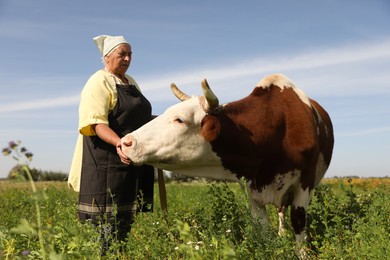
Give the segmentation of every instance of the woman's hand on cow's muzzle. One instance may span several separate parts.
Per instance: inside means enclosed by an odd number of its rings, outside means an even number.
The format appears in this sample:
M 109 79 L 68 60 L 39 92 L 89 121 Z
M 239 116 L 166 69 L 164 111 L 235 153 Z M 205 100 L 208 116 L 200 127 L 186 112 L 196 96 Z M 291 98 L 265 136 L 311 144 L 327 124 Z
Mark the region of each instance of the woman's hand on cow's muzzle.
M 129 165 L 131 164 L 131 160 L 124 154 L 121 148 L 122 148 L 121 142 L 119 141 L 116 145 L 117 154 L 118 154 L 120 158 L 122 163 Z

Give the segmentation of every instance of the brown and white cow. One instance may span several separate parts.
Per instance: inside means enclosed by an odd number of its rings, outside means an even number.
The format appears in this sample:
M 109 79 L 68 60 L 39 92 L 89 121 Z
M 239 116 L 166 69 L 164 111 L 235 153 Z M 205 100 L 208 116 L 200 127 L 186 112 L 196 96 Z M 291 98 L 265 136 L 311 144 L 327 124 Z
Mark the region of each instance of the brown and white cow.
M 313 190 L 323 177 L 331 161 L 334 140 L 332 123 L 326 111 L 316 102 L 308 97 L 287 78 L 280 74 L 273 74 L 262 79 L 256 86 L 250 95 L 240 100 L 220 106 L 218 100 L 209 87 L 206 80 L 202 81 L 203 96 L 189 97 L 172 84 L 172 89 L 176 96 L 183 101 L 167 109 L 163 114 L 137 130 L 122 138 L 122 149 L 134 164 L 148 164 L 160 168 L 181 173 L 185 175 L 237 181 L 244 177 L 248 186 L 253 215 L 261 218 L 265 223 L 269 221 L 265 208 L 265 204 L 274 204 L 279 210 L 279 233 L 283 232 L 284 209 L 291 204 L 291 220 L 297 242 L 305 239 L 306 214 Z

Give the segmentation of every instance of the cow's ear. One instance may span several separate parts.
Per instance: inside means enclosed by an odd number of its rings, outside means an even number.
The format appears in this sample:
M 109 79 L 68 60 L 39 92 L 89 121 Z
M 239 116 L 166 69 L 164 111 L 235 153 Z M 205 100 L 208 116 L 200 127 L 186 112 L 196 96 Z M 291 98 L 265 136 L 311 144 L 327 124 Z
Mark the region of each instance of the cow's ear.
M 221 126 L 219 120 L 214 116 L 208 115 L 207 114 L 203 120 L 202 119 L 201 130 L 202 136 L 204 137 L 206 141 L 210 142 L 216 139 L 219 134 Z

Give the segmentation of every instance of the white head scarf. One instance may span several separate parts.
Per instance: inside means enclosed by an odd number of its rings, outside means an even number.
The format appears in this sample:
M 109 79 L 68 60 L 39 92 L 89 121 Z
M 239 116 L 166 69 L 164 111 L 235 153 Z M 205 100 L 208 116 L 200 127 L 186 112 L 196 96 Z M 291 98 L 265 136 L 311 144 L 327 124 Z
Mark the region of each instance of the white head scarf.
M 94 41 L 96 45 L 103 57 L 105 56 L 118 45 L 124 43 L 125 43 L 129 44 L 123 36 L 113 36 L 105 35 L 101 35 L 93 38 Z

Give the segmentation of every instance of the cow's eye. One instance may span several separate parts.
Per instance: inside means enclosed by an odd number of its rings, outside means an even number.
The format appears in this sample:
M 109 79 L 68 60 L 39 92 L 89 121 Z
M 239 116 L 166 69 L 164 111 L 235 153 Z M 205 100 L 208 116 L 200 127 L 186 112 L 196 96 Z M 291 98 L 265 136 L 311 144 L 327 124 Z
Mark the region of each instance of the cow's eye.
M 185 121 L 181 118 L 176 118 L 174 121 L 180 124 L 183 124 Z

